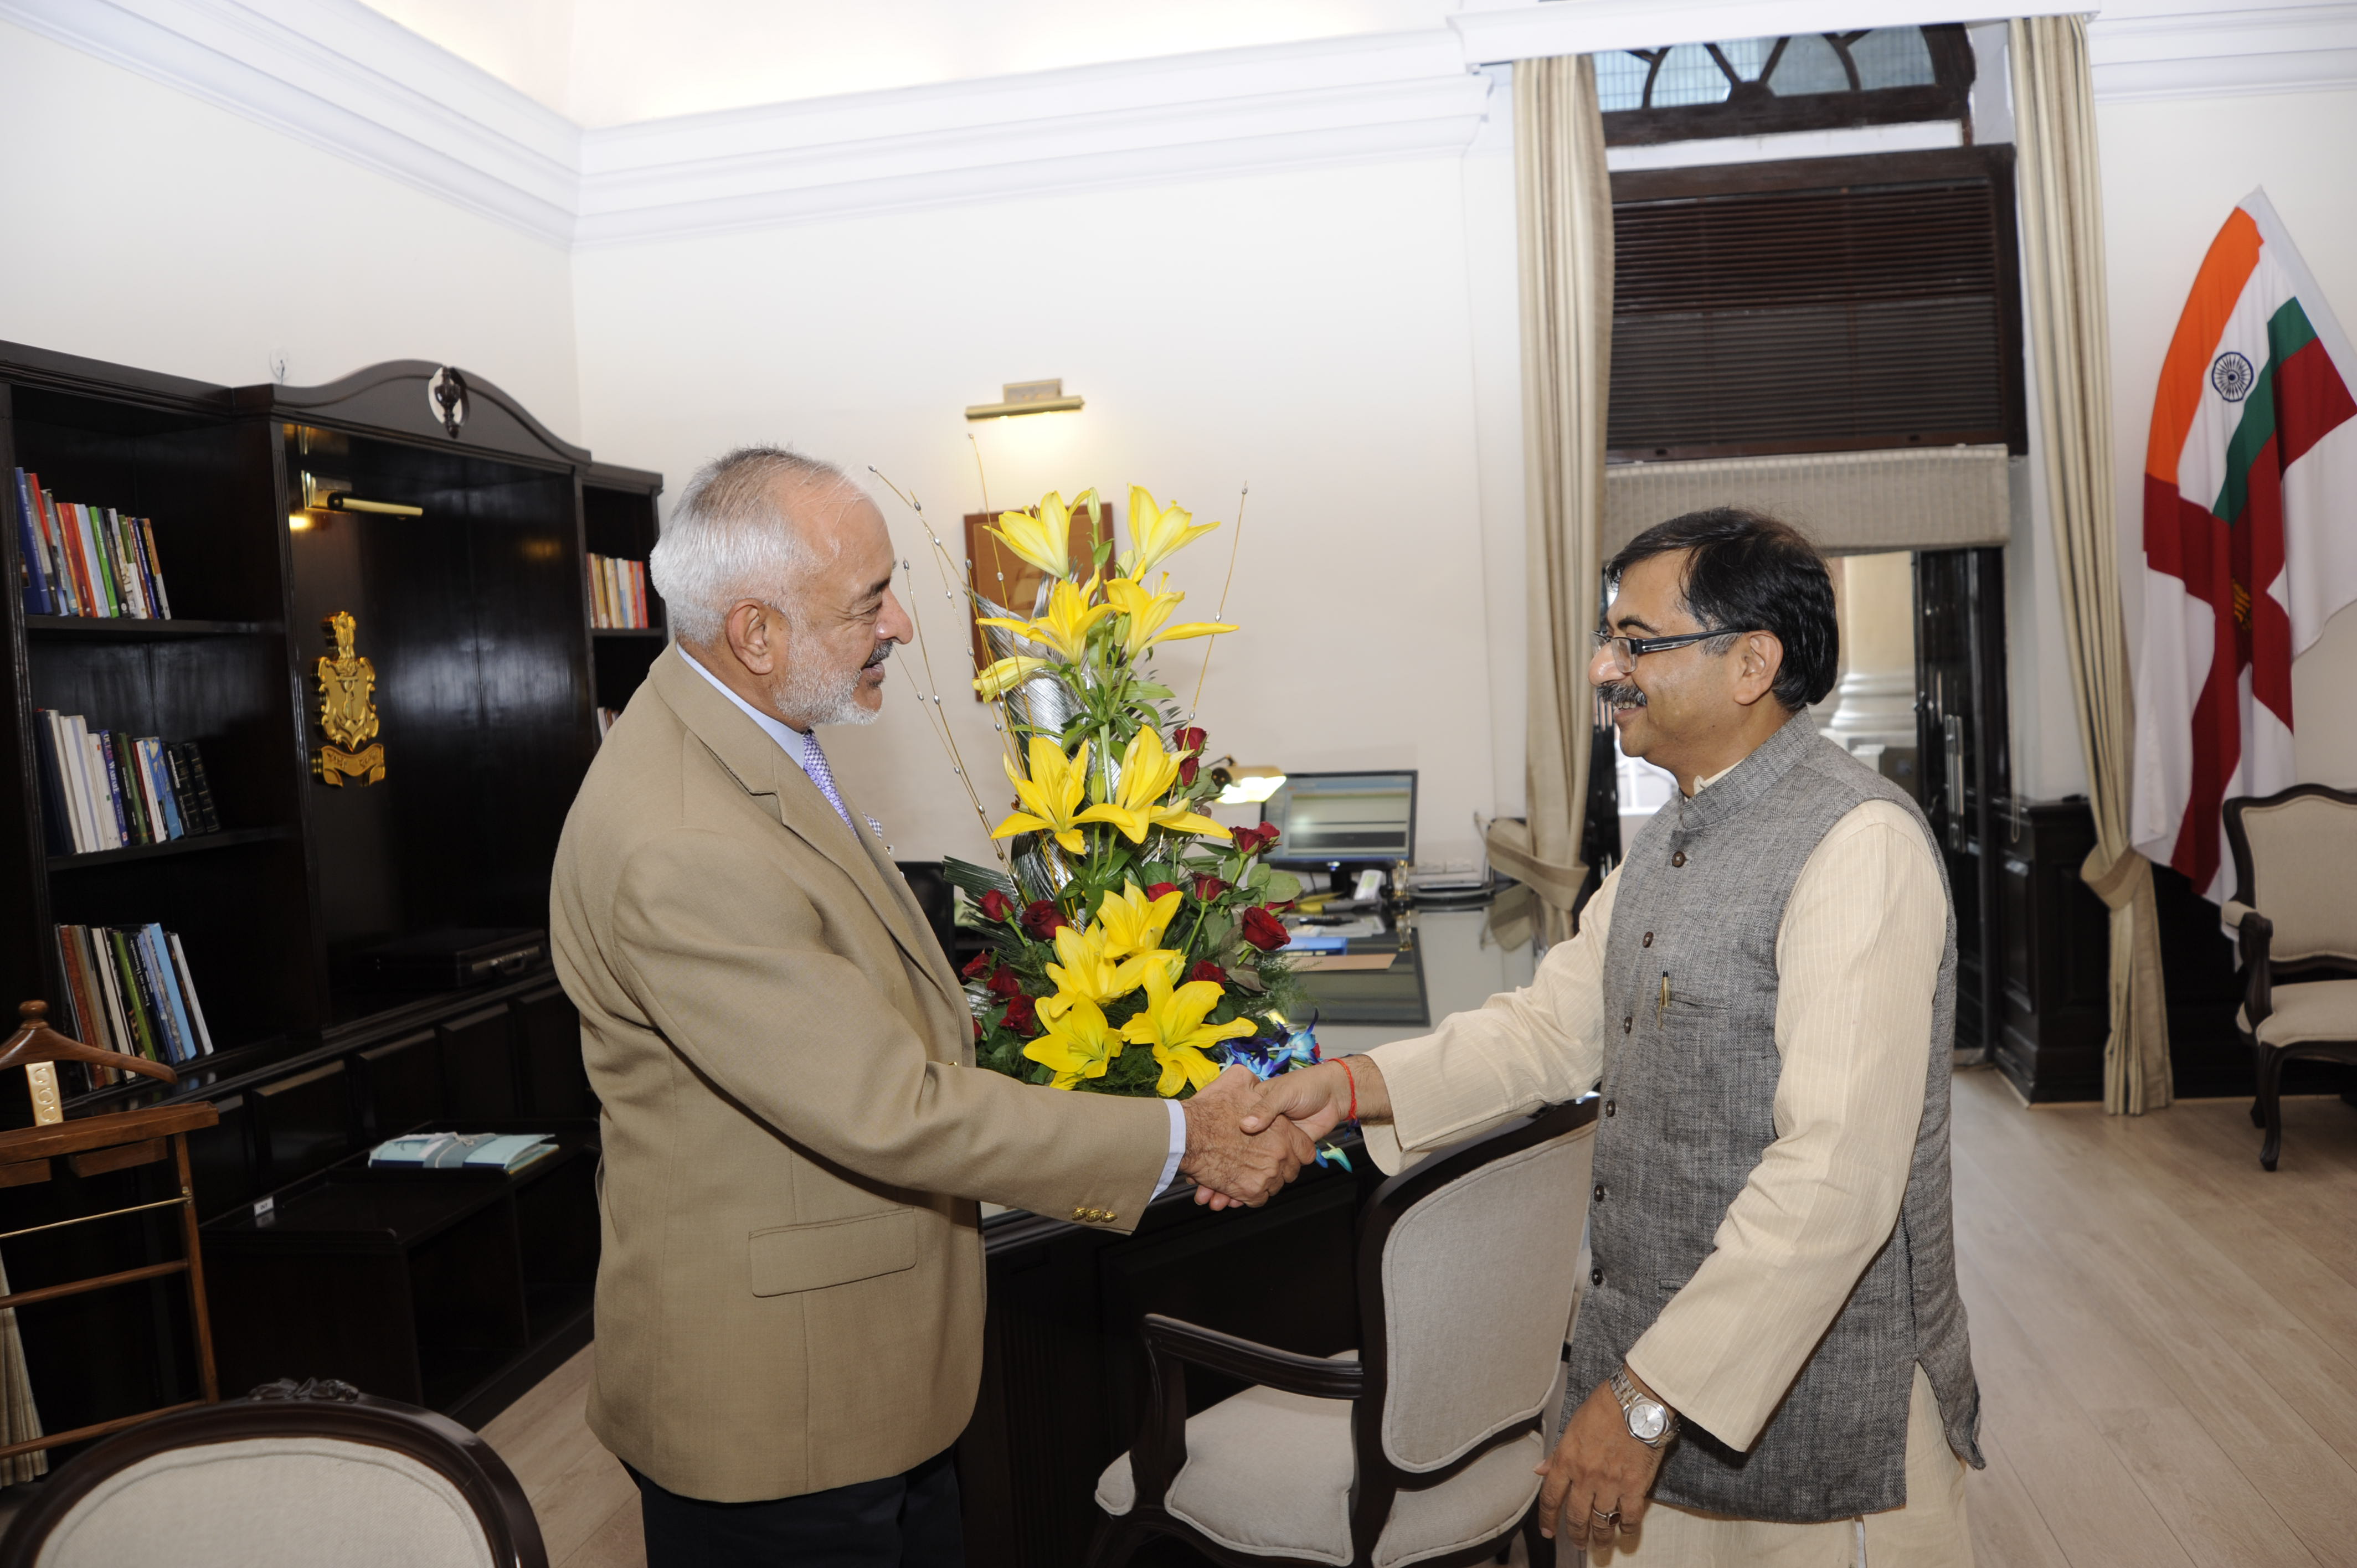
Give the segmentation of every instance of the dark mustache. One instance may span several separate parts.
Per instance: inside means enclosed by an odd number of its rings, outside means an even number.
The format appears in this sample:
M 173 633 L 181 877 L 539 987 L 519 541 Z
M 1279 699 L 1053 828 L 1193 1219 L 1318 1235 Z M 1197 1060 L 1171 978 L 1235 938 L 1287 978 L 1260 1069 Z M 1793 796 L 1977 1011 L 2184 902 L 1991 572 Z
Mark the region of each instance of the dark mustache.
M 874 668 L 885 661 L 890 656 L 894 644 L 889 641 L 879 641 L 871 654 L 862 666 L 863 670 Z
M 1647 705 L 1647 699 L 1641 690 L 1630 683 L 1621 682 L 1609 682 L 1597 687 L 1598 698 L 1608 706 L 1631 705 L 1641 707 Z

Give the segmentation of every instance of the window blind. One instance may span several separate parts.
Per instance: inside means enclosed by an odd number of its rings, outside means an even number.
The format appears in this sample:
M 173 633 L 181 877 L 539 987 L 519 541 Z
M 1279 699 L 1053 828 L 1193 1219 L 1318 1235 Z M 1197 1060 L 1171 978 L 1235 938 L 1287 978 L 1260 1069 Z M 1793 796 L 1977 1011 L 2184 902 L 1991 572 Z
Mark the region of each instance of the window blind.
M 2007 147 L 1615 175 L 1616 283 L 1608 447 L 1619 458 L 1666 458 L 1996 443 L 2023 449 L 2018 287 Z

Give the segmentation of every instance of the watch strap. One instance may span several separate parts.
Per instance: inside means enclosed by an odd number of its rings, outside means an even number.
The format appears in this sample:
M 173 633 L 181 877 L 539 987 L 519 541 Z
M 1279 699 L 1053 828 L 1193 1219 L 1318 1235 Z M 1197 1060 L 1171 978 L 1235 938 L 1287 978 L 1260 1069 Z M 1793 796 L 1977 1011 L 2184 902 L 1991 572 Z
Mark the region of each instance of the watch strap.
M 1652 1404 L 1662 1411 L 1663 1417 L 1663 1430 L 1655 1437 L 1646 1438 L 1636 1432 L 1632 1423 L 1630 1427 L 1631 1436 L 1654 1449 L 1663 1447 L 1680 1430 L 1680 1422 L 1677 1413 L 1660 1400 L 1640 1392 L 1629 1377 L 1625 1366 L 1614 1369 L 1608 1382 L 1623 1410 L 1624 1422 L 1629 1421 L 1636 1405 L 1641 1402 Z

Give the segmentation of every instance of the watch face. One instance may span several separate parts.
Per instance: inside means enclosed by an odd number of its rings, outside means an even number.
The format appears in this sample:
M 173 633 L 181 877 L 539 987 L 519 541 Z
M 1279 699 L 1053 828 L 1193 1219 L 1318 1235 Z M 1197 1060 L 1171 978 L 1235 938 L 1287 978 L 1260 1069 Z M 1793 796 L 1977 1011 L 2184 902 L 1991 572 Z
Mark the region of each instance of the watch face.
M 1631 1434 L 1640 1440 L 1651 1444 L 1660 1439 L 1666 1426 L 1666 1410 L 1663 1405 L 1651 1401 L 1640 1400 L 1628 1410 L 1628 1423 Z

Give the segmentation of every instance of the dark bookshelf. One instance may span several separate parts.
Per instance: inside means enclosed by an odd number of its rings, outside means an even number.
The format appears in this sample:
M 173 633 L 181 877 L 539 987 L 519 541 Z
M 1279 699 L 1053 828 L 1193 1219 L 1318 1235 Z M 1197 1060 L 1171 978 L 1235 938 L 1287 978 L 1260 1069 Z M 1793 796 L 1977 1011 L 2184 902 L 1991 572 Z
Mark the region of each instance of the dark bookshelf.
M 134 861 L 281 841 L 292 838 L 294 830 L 285 826 L 224 831 L 213 833 L 195 834 L 162 843 L 127 846 L 111 850 L 47 856 L 47 865 L 51 874 L 109 866 Z
M 432 392 L 453 374 L 427 361 L 392 361 L 322 387 L 225 387 L 0 343 L 0 477 L 22 466 L 59 498 L 150 519 L 174 619 L 27 614 L 14 484 L 0 498 L 9 691 L 0 705 L 0 822 L 1 971 L 7 1001 L 44 998 L 62 1027 L 70 1014 L 53 927 L 159 924 L 179 934 L 215 1047 L 169 1088 L 145 1080 L 67 1092 L 68 1117 L 178 1100 L 212 1100 L 221 1122 L 190 1141 L 200 1215 L 231 1215 L 425 1119 L 594 1116 L 572 1010 L 544 964 L 522 978 L 447 993 L 388 992 L 358 972 L 354 956 L 374 945 L 448 927 L 544 927 L 549 872 L 565 814 L 598 745 L 597 707 L 622 707 L 664 640 L 660 628 L 592 636 L 587 553 L 644 560 L 656 536 L 661 476 L 604 464 L 556 436 L 494 384 L 463 371 L 462 418 L 447 423 Z M 199 744 L 222 832 L 90 854 L 48 854 L 33 733 L 41 708 L 85 715 L 91 726 Z M 43 1425 L 52 1431 L 190 1396 L 184 1313 L 167 1291 L 134 1285 L 20 1316 Z M 356 650 L 373 663 L 387 772 L 382 782 L 331 788 L 314 776 L 323 618 L 340 609 L 357 617 Z M 174 1242 L 158 1226 L 71 1227 L 9 1245 L 9 1285 L 18 1290 L 167 1256 Z M 523 1342 L 481 1339 L 486 1355 L 424 1391 L 483 1418 L 519 1365 L 558 1343 L 541 1328 L 576 1313 L 532 1297 Z M 0 1190 L 0 1231 L 119 1205 L 161 1178 L 134 1171 Z M 414 517 L 306 505 L 305 473 L 329 491 L 423 509 Z M 248 1335 L 307 1303 L 221 1297 L 213 1313 L 237 1312 Z M 0 1082 L 0 1127 L 31 1122 L 27 1087 L 17 1073 Z
M 648 559 L 658 534 L 656 490 L 646 484 L 649 476 L 607 465 L 592 465 L 581 482 L 586 553 L 642 562 Z M 650 581 L 648 590 L 650 628 L 593 628 L 591 635 L 596 706 L 618 712 L 625 707 L 669 637 L 664 604 Z M 590 617 L 589 605 L 585 601 L 584 618 Z
M 276 635 L 284 632 L 281 623 L 171 618 L 106 618 L 25 614 L 22 618 L 28 634 L 38 637 L 60 636 L 114 640 L 158 640 L 199 637 Z

